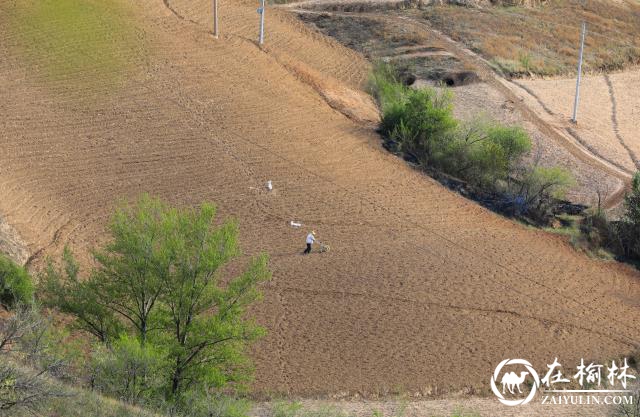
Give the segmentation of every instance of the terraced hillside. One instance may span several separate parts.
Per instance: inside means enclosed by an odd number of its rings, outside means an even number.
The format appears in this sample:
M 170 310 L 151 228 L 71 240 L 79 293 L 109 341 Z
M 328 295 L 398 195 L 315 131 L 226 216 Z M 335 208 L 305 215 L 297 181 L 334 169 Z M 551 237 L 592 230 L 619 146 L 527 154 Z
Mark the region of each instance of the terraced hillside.
M 41 266 L 45 256 L 58 254 L 66 243 L 82 254 L 103 239 L 103 226 L 116 201 L 148 191 L 177 204 L 196 204 L 206 199 L 219 203 L 222 213 L 239 218 L 244 252 L 269 251 L 275 279 L 265 288 L 265 299 L 255 312 L 270 333 L 255 349 L 257 393 L 331 394 L 407 392 L 425 394 L 468 386 L 484 389 L 495 365 L 506 357 L 524 357 L 540 365 L 557 357 L 568 363 L 581 357 L 605 358 L 637 348 L 640 289 L 637 272 L 618 264 L 598 262 L 576 252 L 562 239 L 516 225 L 454 194 L 387 154 L 370 126 L 370 104 L 358 90 L 366 78 L 369 64 L 359 55 L 310 30 L 284 12 L 268 9 L 267 45 L 263 50 L 255 45 L 257 18 L 253 1 L 228 0 L 221 10 L 221 38 L 214 41 L 207 26 L 208 0 L 174 0 L 64 0 L 88 6 L 72 20 L 75 30 L 67 32 L 66 16 L 35 24 L 42 1 L 17 0 L 0 4 L 0 212 L 30 246 L 30 266 Z M 304 235 L 312 227 L 331 248 L 331 252 L 303 257 Z M 266 180 L 273 180 L 274 192 L 263 191 Z M 302 230 L 290 227 L 291 219 L 305 224 Z M 79 53 L 83 59 L 66 59 Z

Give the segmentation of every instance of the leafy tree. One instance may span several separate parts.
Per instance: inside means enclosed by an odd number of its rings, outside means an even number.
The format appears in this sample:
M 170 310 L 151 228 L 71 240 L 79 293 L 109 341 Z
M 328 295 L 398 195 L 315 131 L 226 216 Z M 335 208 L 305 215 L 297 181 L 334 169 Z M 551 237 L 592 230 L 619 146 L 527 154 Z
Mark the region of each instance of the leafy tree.
M 30 276 L 24 268 L 15 264 L 12 260 L 0 253 L 0 304 L 7 309 L 13 307 L 17 304 L 22 303 L 30 303 L 33 301 L 34 287 Z
M 175 229 L 175 219 L 178 215 L 177 210 L 170 208 L 160 200 L 144 195 L 134 206 L 122 205 L 115 213 L 109 226 L 112 241 L 103 249 L 93 252 L 99 267 L 93 271 L 90 290 L 105 300 L 100 302 L 132 325 L 137 333 L 142 344 L 146 343 L 149 331 L 154 329 L 152 322 L 158 319 L 152 315 L 157 314 L 156 303 L 166 287 L 169 278 L 172 260 L 171 243 Z
M 507 180 L 514 170 L 515 165 L 521 157 L 531 150 L 531 141 L 526 131 L 518 126 L 505 126 L 495 123 L 490 123 L 479 128 L 479 132 L 469 151 L 470 156 L 469 169 L 463 177 L 468 180 L 486 187 L 494 187 L 498 180 Z
M 117 210 L 109 227 L 113 241 L 94 253 L 97 266 L 86 280 L 79 279 L 77 268 L 69 253 L 64 256 L 64 272 L 50 267 L 44 281 L 48 300 L 74 316 L 81 327 L 104 341 L 117 338 L 123 330 L 135 336 L 143 349 L 149 344 L 152 348 L 164 352 L 169 366 L 166 388 L 169 396 L 175 398 L 195 383 L 221 387 L 230 382 L 241 381 L 248 377 L 244 347 L 264 333 L 263 329 L 244 317 L 245 308 L 260 297 L 258 285 L 270 278 L 267 255 L 261 255 L 251 260 L 246 270 L 236 277 L 226 277 L 223 273 L 224 267 L 239 256 L 237 223 L 228 220 L 219 225 L 215 225 L 216 207 L 205 202 L 197 209 L 176 209 L 145 195 L 134 205 L 126 205 Z
M 109 343 L 111 338 L 120 334 L 124 328 L 121 322 L 115 315 L 114 311 L 105 302 L 104 293 L 100 291 L 95 279 L 83 280 L 79 279 L 79 267 L 70 250 L 65 248 L 62 261 L 64 268 L 57 269 L 50 259 L 48 265 L 41 277 L 40 284 L 42 286 L 46 305 L 57 308 L 61 311 L 76 316 L 75 324 L 78 328 L 87 332 L 98 338 L 100 342 Z

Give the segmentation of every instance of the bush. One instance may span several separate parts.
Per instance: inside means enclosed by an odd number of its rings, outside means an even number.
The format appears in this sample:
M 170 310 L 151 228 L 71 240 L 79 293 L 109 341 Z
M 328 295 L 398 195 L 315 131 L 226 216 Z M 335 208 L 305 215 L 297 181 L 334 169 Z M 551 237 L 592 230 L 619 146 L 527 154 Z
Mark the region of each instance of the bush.
M 13 415 L 22 410 L 32 415 L 38 415 L 37 411 L 44 405 L 46 400 L 65 395 L 64 390 L 50 384 L 47 374 L 53 375 L 53 371 L 58 371 L 61 360 L 50 361 L 49 346 L 39 342 L 48 339 L 43 336 L 50 328 L 50 323 L 42 317 L 34 304 L 28 305 L 18 304 L 7 318 L 0 319 L 0 415 Z
M 389 64 L 379 64 L 375 67 L 371 80 L 371 88 L 381 107 L 383 114 L 380 130 L 387 140 L 387 147 L 393 151 L 409 155 L 423 166 L 435 169 L 485 188 L 494 188 L 497 180 L 507 180 L 517 160 L 531 149 L 531 141 L 527 133 L 522 128 L 502 126 L 497 123 L 478 120 L 460 125 L 453 115 L 452 95 L 450 90 L 429 88 L 414 89 L 406 87 L 400 82 L 393 66 Z
M 591 251 L 596 251 L 602 248 L 608 248 L 617 253 L 621 252 L 618 238 L 614 227 L 607 218 L 606 213 L 602 210 L 598 210 L 587 214 L 582 220 L 580 224 L 580 233 L 584 246 Z
M 550 216 L 557 201 L 575 181 L 569 172 L 559 167 L 527 167 L 520 164 L 521 158 L 531 151 L 532 144 L 528 134 L 522 127 L 502 125 L 496 122 L 479 119 L 460 124 L 453 116 L 452 96 L 450 90 L 429 88 L 415 89 L 404 86 L 399 80 L 396 69 L 391 64 L 378 64 L 374 69 L 370 84 L 373 95 L 377 98 L 383 113 L 380 130 L 386 141 L 386 148 L 409 157 L 424 167 L 453 176 L 473 186 L 475 195 L 488 196 L 493 208 L 500 211 L 515 207 L 517 213 L 529 212 L 535 220 L 545 220 Z
M 463 125 L 458 131 L 449 147 L 449 155 L 445 155 L 441 168 L 448 173 L 489 191 L 497 191 L 497 183 L 507 181 L 514 173 L 515 166 L 522 156 L 529 152 L 531 148 L 531 141 L 526 131 L 520 127 L 510 126 L 503 126 L 497 123 L 485 121 L 478 119 Z
M 575 180 L 569 171 L 559 167 L 544 167 L 536 166 L 526 170 L 519 180 L 519 185 L 515 186 L 517 189 L 516 194 L 522 199 L 525 210 L 537 220 L 543 220 L 552 215 L 553 206 L 557 200 L 563 198 L 568 188 L 575 184 Z
M 184 403 L 181 408 L 181 415 L 192 417 L 247 417 L 253 405 L 250 401 L 243 399 L 238 399 L 217 393 L 213 394 L 208 389 L 204 388 L 201 390 L 191 390 L 184 395 Z
M 617 231 L 622 247 L 623 255 L 632 259 L 640 260 L 640 173 L 636 173 L 633 179 L 631 190 L 625 197 L 624 203 L 625 211 L 623 216 L 617 226 Z
M 0 362 L 0 416 L 5 415 L 12 415 L 21 409 L 28 411 L 32 415 L 39 415 L 38 413 L 45 404 L 45 400 L 56 397 L 60 397 L 65 395 L 64 390 L 49 384 L 46 378 L 40 373 L 22 368 L 3 358 L 2 362 Z
M 445 155 L 458 124 L 453 116 L 452 97 L 448 90 L 437 91 L 434 89 L 427 88 L 418 90 L 407 89 L 404 101 L 391 106 L 389 110 L 383 113 L 382 124 L 382 132 L 398 143 L 401 151 L 414 157 L 422 164 L 426 166 L 430 165 L 435 166 L 440 165 L 440 161 Z
M 624 205 L 625 210 L 620 221 L 609 221 L 601 210 L 587 216 L 582 221 L 580 230 L 582 239 L 587 242 L 589 249 L 606 248 L 616 255 L 639 266 L 640 256 L 640 172 L 633 177 L 630 192 L 625 196 Z
M 17 303 L 29 304 L 33 302 L 34 291 L 34 287 L 30 276 L 24 268 L 15 264 L 14 262 L 4 255 L 0 254 L 0 304 L 6 308 L 13 308 Z
M 404 101 L 404 97 L 408 88 L 401 83 L 398 74 L 398 70 L 393 64 L 384 62 L 378 62 L 374 67 L 369 80 L 369 91 L 379 103 L 384 113 L 388 107 Z
M 631 395 L 632 399 L 631 404 L 622 404 L 615 406 L 611 414 L 612 417 L 640 417 L 640 387 L 634 386 L 632 389 Z
M 162 390 L 166 379 L 168 366 L 165 353 L 148 344 L 144 346 L 135 338 L 124 335 L 115 340 L 110 348 L 100 346 L 92 355 L 92 385 L 102 392 L 126 402 L 137 404 L 148 404 L 155 398 L 161 397 Z

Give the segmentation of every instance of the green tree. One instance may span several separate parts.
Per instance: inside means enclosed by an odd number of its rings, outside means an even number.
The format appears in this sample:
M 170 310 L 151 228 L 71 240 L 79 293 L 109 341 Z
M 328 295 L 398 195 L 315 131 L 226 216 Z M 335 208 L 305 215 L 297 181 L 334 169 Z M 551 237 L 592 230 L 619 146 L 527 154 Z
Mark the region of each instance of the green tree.
M 55 307 L 65 313 L 75 316 L 75 326 L 93 335 L 106 344 L 110 343 L 110 339 L 120 334 L 125 329 L 104 298 L 104 294 L 99 289 L 95 279 L 83 280 L 79 279 L 79 266 L 75 260 L 69 248 L 65 248 L 62 260 L 63 268 L 57 268 L 50 258 L 47 267 L 40 278 L 40 285 L 43 290 L 45 304 L 51 307 Z
M 490 188 L 495 187 L 496 181 L 507 180 L 514 170 L 515 165 L 521 157 L 531 150 L 531 141 L 526 131 L 518 126 L 503 126 L 496 123 L 480 124 L 477 134 L 472 136 L 471 143 L 465 136 L 466 142 L 469 146 L 468 168 L 461 177 L 479 185 Z
M 407 89 L 405 101 L 394 104 L 384 113 L 382 123 L 383 133 L 393 138 L 399 142 L 401 151 L 412 155 L 425 166 L 434 162 L 434 157 L 451 139 L 458 124 L 453 116 L 452 97 L 448 90 L 443 90 L 439 92 L 434 89 L 425 88 L 420 90 Z
M 148 343 L 165 352 L 170 369 L 166 387 L 170 397 L 175 398 L 195 383 L 205 383 L 212 387 L 246 379 L 248 374 L 245 346 L 264 333 L 263 329 L 244 317 L 245 308 L 260 297 L 259 285 L 270 278 L 267 255 L 260 255 L 250 261 L 248 267 L 236 277 L 228 277 L 222 272 L 228 264 L 240 255 L 237 223 L 228 220 L 219 225 L 215 225 L 216 207 L 205 202 L 198 208 L 176 209 L 146 195 L 133 205 L 126 205 L 117 210 L 110 224 L 111 242 L 94 254 L 97 266 L 85 280 L 79 279 L 77 269 L 68 254 L 64 272 L 50 267 L 46 279 L 47 299 L 75 317 L 82 327 L 103 341 L 116 337 L 123 329 L 136 336 L 142 348 Z
M 145 344 L 150 330 L 154 330 L 152 323 L 158 319 L 152 315 L 159 313 L 156 303 L 167 286 L 172 262 L 171 240 L 175 231 L 175 219 L 178 215 L 178 210 L 169 207 L 160 200 L 144 195 L 133 205 L 123 205 L 117 209 L 108 228 L 112 239 L 103 249 L 93 252 L 98 266 L 93 272 L 90 287 L 92 291 L 102 298 L 101 304 L 129 322 L 138 334 L 141 344 Z
M 33 301 L 34 289 L 31 277 L 23 267 L 17 265 L 10 259 L 0 253 L 0 304 L 7 309 L 13 307 L 17 304 L 22 303 L 28 304 Z

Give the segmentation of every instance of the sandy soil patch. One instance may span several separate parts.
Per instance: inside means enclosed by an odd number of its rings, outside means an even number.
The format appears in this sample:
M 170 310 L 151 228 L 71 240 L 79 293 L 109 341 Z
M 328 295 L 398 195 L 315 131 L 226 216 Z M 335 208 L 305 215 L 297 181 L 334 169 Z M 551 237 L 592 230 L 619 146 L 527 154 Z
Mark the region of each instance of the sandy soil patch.
M 640 96 L 636 93 L 640 85 L 640 69 L 607 75 L 590 75 L 583 78 L 578 113 L 578 123 L 575 129 L 580 137 L 604 157 L 620 164 L 629 170 L 634 171 L 640 168 L 640 137 L 637 132 L 640 125 Z M 548 115 L 560 120 L 567 120 L 571 118 L 575 91 L 575 79 L 554 79 L 550 80 L 522 80 L 517 83 L 524 85 L 532 92 L 527 98 L 532 105 L 545 105 Z

